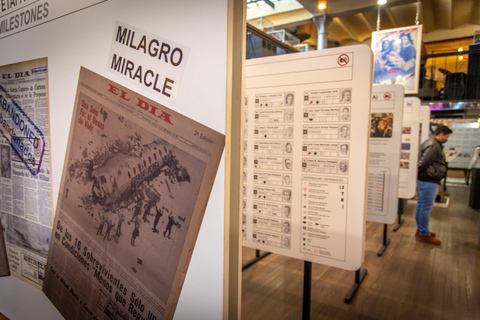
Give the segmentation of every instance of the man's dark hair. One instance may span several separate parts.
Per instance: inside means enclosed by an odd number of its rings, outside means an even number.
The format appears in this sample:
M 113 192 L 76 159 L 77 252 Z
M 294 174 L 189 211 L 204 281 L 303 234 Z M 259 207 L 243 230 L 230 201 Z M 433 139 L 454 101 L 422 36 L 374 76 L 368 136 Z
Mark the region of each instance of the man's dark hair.
M 442 125 L 436 127 L 433 133 L 434 136 L 436 136 L 442 133 L 445 135 L 450 134 L 453 132 L 449 127 Z

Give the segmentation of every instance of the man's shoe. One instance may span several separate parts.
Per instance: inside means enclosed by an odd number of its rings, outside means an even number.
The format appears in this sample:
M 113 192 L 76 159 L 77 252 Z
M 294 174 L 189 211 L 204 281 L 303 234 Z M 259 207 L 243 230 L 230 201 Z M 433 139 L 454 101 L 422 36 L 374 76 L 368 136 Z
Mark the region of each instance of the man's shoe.
M 419 241 L 424 242 L 430 244 L 436 245 L 440 245 L 441 243 L 441 241 L 430 235 L 431 236 L 425 236 L 419 235 L 416 239 Z
M 432 237 L 436 237 L 436 233 L 434 232 L 430 232 L 430 234 Z M 420 234 L 418 228 L 415 235 L 417 238 Z

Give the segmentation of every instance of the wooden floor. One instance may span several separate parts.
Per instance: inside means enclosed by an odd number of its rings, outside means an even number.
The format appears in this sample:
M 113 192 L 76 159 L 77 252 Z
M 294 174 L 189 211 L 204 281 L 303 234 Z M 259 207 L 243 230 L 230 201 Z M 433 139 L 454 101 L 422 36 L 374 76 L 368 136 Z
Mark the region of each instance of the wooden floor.
M 430 218 L 430 230 L 435 231 L 442 242 L 441 247 L 417 242 L 414 236 L 416 228 L 414 217 L 415 204 L 409 204 L 404 215 L 405 222 L 397 232 L 393 232 L 394 225 L 388 225 L 388 236 L 392 241 L 381 258 L 376 255 L 381 246 L 383 237 L 383 224 L 367 222 L 367 229 L 365 258 L 362 268 L 368 269 L 368 274 L 350 304 L 344 303 L 344 298 L 354 283 L 355 279 L 355 272 L 313 264 L 312 279 L 311 319 L 356 319 L 375 320 L 394 319 L 429 320 L 446 319 L 476 320 L 480 319 L 480 247 L 478 241 L 478 230 L 479 212 L 468 207 L 469 188 L 465 186 L 449 186 L 450 203 L 448 208 L 434 208 Z M 272 254 L 243 271 L 242 292 L 242 319 L 255 320 L 283 319 L 302 319 L 303 283 L 303 261 L 274 254 Z M 243 247 L 243 261 L 245 262 L 255 257 L 255 250 Z

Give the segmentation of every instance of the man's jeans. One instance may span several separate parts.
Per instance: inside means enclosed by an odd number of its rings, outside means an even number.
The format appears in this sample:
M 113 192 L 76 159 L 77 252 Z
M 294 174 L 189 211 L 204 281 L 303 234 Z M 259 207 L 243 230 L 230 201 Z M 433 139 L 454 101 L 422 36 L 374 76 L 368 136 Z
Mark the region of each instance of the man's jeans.
M 437 195 L 439 188 L 439 184 L 429 182 L 417 181 L 417 194 L 418 198 L 416 210 L 416 219 L 417 227 L 421 236 L 429 236 L 430 234 L 428 227 L 429 220 L 429 216 L 434 204 L 435 199 Z

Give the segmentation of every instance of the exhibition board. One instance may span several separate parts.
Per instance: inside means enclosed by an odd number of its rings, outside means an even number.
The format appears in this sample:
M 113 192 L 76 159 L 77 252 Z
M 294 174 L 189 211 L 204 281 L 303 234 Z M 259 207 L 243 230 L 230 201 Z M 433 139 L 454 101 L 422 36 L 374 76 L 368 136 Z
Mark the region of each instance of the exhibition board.
M 403 86 L 397 85 L 374 85 L 372 89 L 371 119 L 370 130 L 367 200 L 367 221 L 389 224 L 394 223 L 397 214 L 398 204 L 398 192 L 399 170 L 400 164 L 399 159 L 410 155 L 400 151 L 401 143 L 403 114 L 404 94 L 404 90 Z
M 250 247 L 313 262 L 356 271 L 363 261 L 365 221 L 367 156 L 369 133 L 371 90 L 371 51 L 367 46 L 359 45 L 256 59 L 247 61 L 246 70 L 244 170 L 243 222 L 242 233 L 244 245 Z
M 453 160 L 449 161 L 449 159 L 447 156 L 448 166 L 450 168 L 467 169 L 475 153 L 475 148 L 480 145 L 480 128 L 464 127 L 456 127 L 455 125 L 451 127 L 452 131 L 453 131 L 449 139 L 444 145 L 444 151 L 447 155 L 453 152 L 454 154 Z
M 420 133 L 420 106 L 421 102 L 419 98 L 413 97 L 408 97 L 404 99 L 403 124 L 402 131 L 401 152 L 404 156 L 400 158 L 400 165 L 398 197 L 404 199 L 410 199 L 414 197 L 416 193 L 417 171 L 418 156 Z
M 53 0 L 48 2 L 48 15 L 23 29 L 1 34 L 0 44 L 2 48 L 0 65 L 4 65 L 46 57 L 48 61 L 48 82 L 51 125 L 49 129 L 52 137 L 50 153 L 52 170 L 53 208 L 56 207 L 68 143 L 68 139 L 80 69 L 84 66 L 98 74 L 165 106 L 218 132 L 225 132 L 225 113 L 227 66 L 228 0 L 214 0 L 204 4 L 193 1 L 174 2 L 93 1 L 71 2 Z M 224 212 L 224 170 L 220 169 L 217 174 L 191 259 L 177 307 L 175 317 L 188 318 L 194 315 L 209 318 L 221 318 L 223 313 Z M 158 75 L 163 69 L 160 60 L 164 61 L 168 44 L 172 51 L 178 47 L 185 53 L 182 64 L 177 68 L 183 68 L 180 80 L 173 80 L 179 85 L 176 89 L 166 78 L 173 79 L 175 66 L 157 81 L 160 92 L 153 90 L 154 78 L 145 72 L 141 77 L 144 87 L 138 86 L 138 68 L 126 68 L 126 74 L 111 71 L 112 53 L 117 49 L 114 45 L 119 25 L 131 27 L 139 41 L 130 43 L 141 57 L 127 57 L 129 61 L 146 67 L 141 71 L 147 71 L 148 61 L 153 59 L 148 50 L 156 47 L 161 53 L 162 43 L 166 44 L 162 55 L 155 67 L 148 67 Z M 44 299 L 33 313 L 28 302 L 15 303 L 14 297 L 28 296 L 33 287 L 19 285 L 14 277 L 2 277 L 0 281 L 0 308 L 7 317 L 15 319 L 53 319 L 59 317 L 58 313 L 52 312 L 50 301 L 42 294 Z M 9 9 L 8 19 L 33 8 L 42 5 L 42 13 L 47 2 L 16 2 L 16 8 Z M 201 14 L 208 14 L 212 17 L 194 28 L 184 23 L 185 19 L 193 21 Z M 165 99 L 165 93 L 169 93 L 169 85 L 176 100 Z M 140 42 L 144 35 L 146 40 L 144 47 Z M 152 90 L 148 89 L 147 83 L 152 83 Z M 155 43 L 150 36 L 160 41 Z M 132 77 L 137 83 L 130 82 Z M 175 65 L 180 61 L 174 59 Z M 204 40 L 208 34 L 208 42 Z

